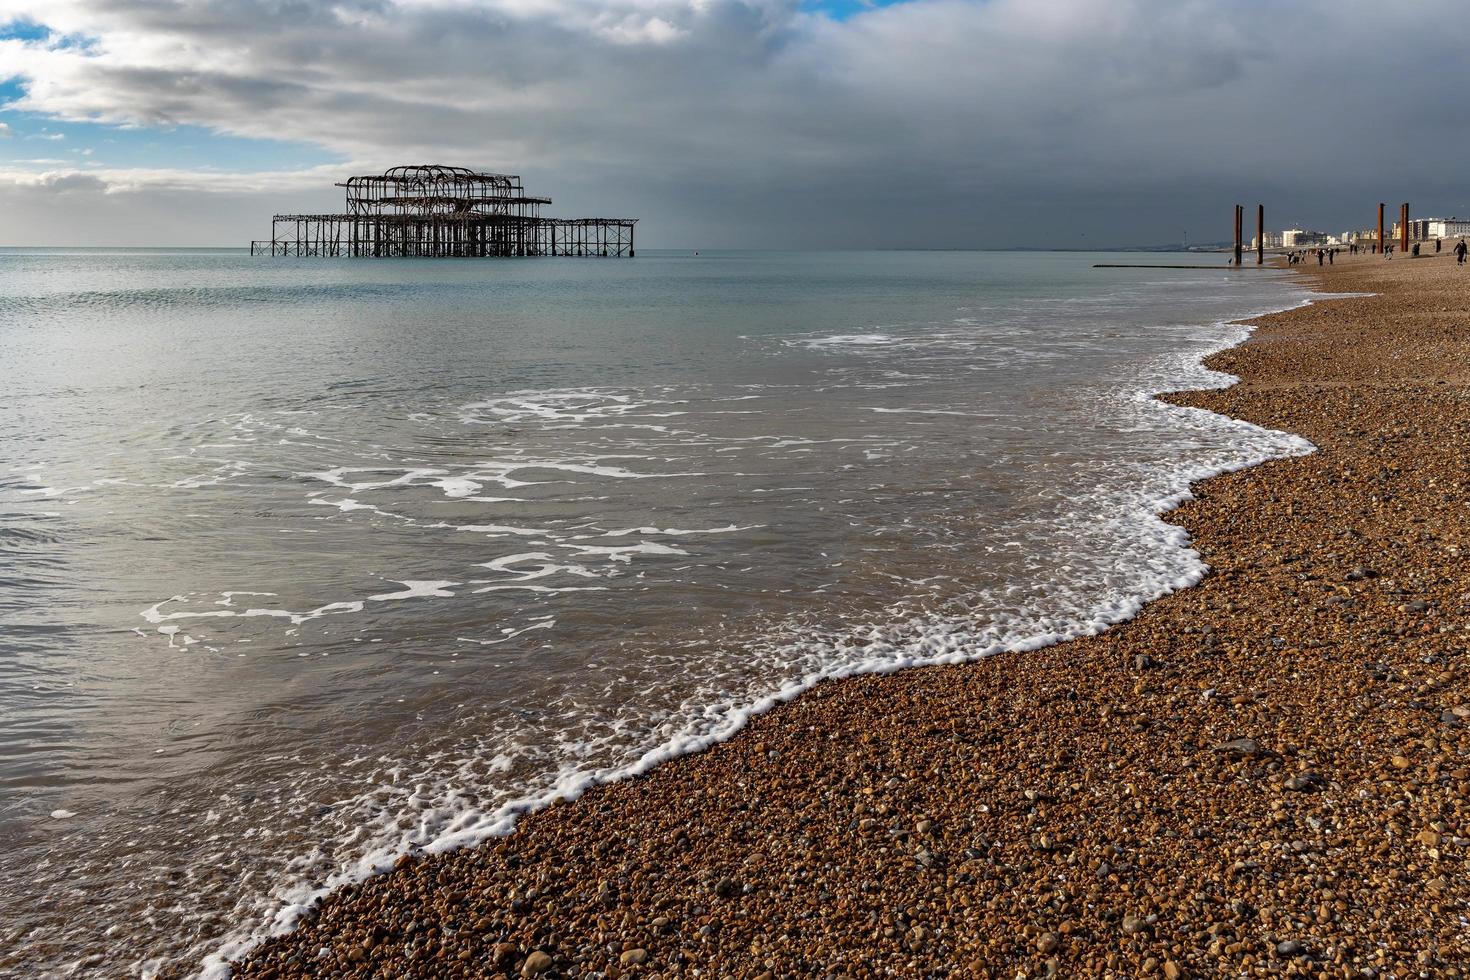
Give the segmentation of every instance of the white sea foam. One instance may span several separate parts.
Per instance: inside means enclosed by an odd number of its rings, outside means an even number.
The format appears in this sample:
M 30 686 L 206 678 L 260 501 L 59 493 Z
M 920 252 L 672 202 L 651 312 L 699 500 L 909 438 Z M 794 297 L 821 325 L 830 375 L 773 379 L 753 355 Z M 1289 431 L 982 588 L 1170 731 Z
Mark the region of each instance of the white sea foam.
M 468 642 L 477 644 L 481 646 L 491 646 L 506 643 L 528 632 L 536 630 L 553 629 L 556 624 L 555 619 L 547 618 L 520 628 L 506 627 L 499 632 L 503 635 L 493 639 L 486 639 L 466 637 L 457 637 L 458 642 Z
M 731 524 L 723 527 L 696 529 L 664 528 L 648 527 L 628 528 L 603 532 L 601 537 L 621 537 L 634 534 L 645 535 L 678 536 L 736 533 L 740 531 L 758 529 L 765 525 L 739 525 Z
M 986 417 L 985 413 L 977 413 L 953 410 L 912 408 L 867 407 L 867 411 L 882 414 L 903 414 L 957 416 L 962 417 Z
M 380 602 L 403 600 L 417 598 L 454 598 L 454 593 L 447 591 L 449 587 L 461 584 L 453 581 L 424 581 L 406 580 L 399 583 L 404 586 L 402 590 L 370 596 L 369 600 Z
M 890 335 L 879 333 L 867 333 L 865 334 L 841 334 L 809 338 L 802 338 L 791 341 L 793 345 L 817 348 L 822 347 L 885 346 L 898 342 L 896 338 Z
M 672 546 L 649 542 L 642 542 L 637 544 L 613 547 L 567 544 L 562 547 L 589 555 L 603 556 L 612 561 L 624 564 L 631 562 L 633 556 L 641 554 L 650 555 L 688 555 L 686 551 Z

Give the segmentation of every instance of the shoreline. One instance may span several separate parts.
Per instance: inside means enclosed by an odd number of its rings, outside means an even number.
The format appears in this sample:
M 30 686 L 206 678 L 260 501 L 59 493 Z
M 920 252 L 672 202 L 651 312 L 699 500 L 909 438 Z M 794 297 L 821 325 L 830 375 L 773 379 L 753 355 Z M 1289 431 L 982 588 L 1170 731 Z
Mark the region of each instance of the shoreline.
M 615 769 L 577 771 L 570 782 L 507 802 L 488 816 L 489 830 L 473 827 L 409 852 L 414 856 L 447 854 L 465 848 L 489 846 L 515 831 L 522 820 L 554 804 L 570 803 L 598 787 L 641 777 L 656 768 L 702 752 L 739 736 L 753 720 L 801 697 L 820 685 L 868 675 L 880 675 L 939 666 L 964 666 L 994 656 L 1018 655 L 1106 632 L 1136 617 L 1141 609 L 1160 598 L 1198 583 L 1209 571 L 1189 540 L 1166 520 L 1201 481 L 1277 459 L 1285 459 L 1315 451 L 1313 444 L 1289 433 L 1262 430 L 1265 437 L 1277 437 L 1278 446 L 1255 446 L 1246 460 L 1222 460 L 1190 467 L 1183 482 L 1155 497 L 1141 489 L 1136 498 L 1135 518 L 1158 525 L 1166 548 L 1183 552 L 1192 566 L 1173 580 L 1156 578 L 1114 605 L 1100 605 L 1055 632 L 1028 634 L 979 649 L 854 662 L 788 681 L 784 686 L 730 712 L 727 720 L 704 734 L 681 734 L 648 750 L 635 761 Z M 1205 366 L 1208 358 L 1246 342 L 1255 329 L 1249 325 L 1260 316 L 1287 312 L 1317 303 L 1322 296 L 1313 292 L 1285 307 L 1249 312 L 1211 323 L 1222 335 L 1197 350 L 1157 356 L 1182 364 L 1169 387 L 1158 388 L 1159 380 L 1142 383 L 1126 399 L 1166 413 L 1203 412 L 1216 425 L 1244 424 L 1209 411 L 1171 404 L 1164 396 L 1195 389 L 1176 386 L 1193 381 L 1205 392 L 1235 385 L 1240 379 Z M 397 853 L 366 870 L 369 860 L 296 897 L 271 918 L 271 935 L 234 936 L 204 958 L 202 980 L 219 980 L 230 975 L 229 965 L 250 956 L 255 948 L 291 931 L 322 899 L 391 870 L 403 854 Z
M 1212 572 L 1195 587 L 1166 595 L 1102 634 L 969 663 L 857 676 L 817 686 L 751 720 L 735 738 L 526 817 L 512 836 L 446 855 L 401 861 L 399 870 L 335 892 L 298 930 L 258 946 L 239 969 L 241 976 L 281 976 L 333 967 L 371 972 L 485 975 L 526 973 L 547 975 L 684 972 L 684 963 L 718 974 L 759 975 L 936 971 L 1079 967 L 1126 975 L 1212 971 L 1223 957 L 1239 967 L 1302 964 L 1289 943 L 1320 956 L 1312 973 L 1335 956 L 1319 938 L 1247 939 L 1252 919 L 1285 934 L 1256 902 L 1250 916 L 1222 898 L 1192 898 L 1190 909 L 1231 908 L 1205 945 L 1180 941 L 1165 888 L 1193 878 L 1225 896 L 1272 875 L 1251 849 L 1286 824 L 1302 837 L 1287 844 L 1292 857 L 1324 853 L 1306 838 L 1331 836 L 1323 819 L 1301 831 L 1294 810 L 1338 794 L 1316 741 L 1272 737 L 1261 710 L 1271 691 L 1230 695 L 1219 686 L 1185 688 L 1198 674 L 1246 688 L 1264 665 L 1246 662 L 1257 643 L 1235 635 L 1241 603 L 1211 604 L 1243 577 L 1221 544 L 1276 551 L 1269 537 L 1243 543 L 1212 532 L 1232 493 L 1255 504 L 1281 502 L 1258 475 L 1323 457 L 1321 452 L 1213 476 L 1164 520 L 1187 528 Z M 1254 319 L 1258 333 L 1204 361 L 1244 379 L 1229 389 L 1159 395 L 1166 404 L 1207 410 L 1319 439 L 1268 411 L 1289 387 L 1313 387 L 1314 374 L 1277 380 L 1264 401 L 1261 386 L 1275 368 L 1261 352 L 1302 342 L 1279 334 L 1342 318 L 1338 305 L 1392 302 L 1380 295 L 1327 300 Z M 1192 784 L 1194 806 L 1219 803 L 1223 786 L 1236 803 L 1286 802 L 1289 808 L 1227 831 L 1168 806 L 1180 784 Z M 1454 264 L 1345 262 L 1307 275 L 1319 285 L 1357 277 L 1389 294 L 1402 276 Z M 1271 636 L 1268 652 L 1345 667 L 1300 639 Z M 1227 839 L 1246 851 L 1226 873 L 1200 861 Z M 1323 933 L 1355 917 L 1335 896 L 1317 905 Z M 1298 791 L 1274 785 L 1302 759 L 1316 767 Z M 1354 580 L 1365 592 L 1387 575 Z M 1343 361 L 1365 353 L 1336 346 Z M 1356 968 L 1339 943 L 1335 957 Z M 1332 401 L 1316 392 L 1304 406 Z

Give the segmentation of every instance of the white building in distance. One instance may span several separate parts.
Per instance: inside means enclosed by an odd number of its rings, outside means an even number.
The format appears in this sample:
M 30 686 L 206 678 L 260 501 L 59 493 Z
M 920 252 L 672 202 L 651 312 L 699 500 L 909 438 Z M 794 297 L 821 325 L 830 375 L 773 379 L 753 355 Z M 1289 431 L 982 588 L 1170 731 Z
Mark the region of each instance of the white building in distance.
M 1470 219 L 1459 219 L 1451 217 L 1427 219 L 1425 223 L 1427 227 L 1424 237 L 1429 238 L 1456 238 L 1470 236 Z
M 1282 238 L 1282 247 L 1289 248 L 1322 245 L 1327 244 L 1328 236 L 1324 233 L 1296 228 L 1284 230 L 1281 234 Z

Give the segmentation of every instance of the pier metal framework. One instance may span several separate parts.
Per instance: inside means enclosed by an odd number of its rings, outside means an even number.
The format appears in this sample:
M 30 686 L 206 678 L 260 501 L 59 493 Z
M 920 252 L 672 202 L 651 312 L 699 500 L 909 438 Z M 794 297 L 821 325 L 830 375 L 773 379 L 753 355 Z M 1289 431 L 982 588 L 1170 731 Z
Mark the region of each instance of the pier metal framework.
M 539 209 L 552 200 L 526 194 L 519 176 L 475 172 L 463 168 L 432 165 L 397 166 L 379 175 L 354 176 L 336 185 L 345 189 L 346 209 L 343 213 L 274 215 L 270 240 L 251 242 L 251 255 L 343 257 L 467 257 L 568 256 L 634 257 L 634 218 L 543 218 Z

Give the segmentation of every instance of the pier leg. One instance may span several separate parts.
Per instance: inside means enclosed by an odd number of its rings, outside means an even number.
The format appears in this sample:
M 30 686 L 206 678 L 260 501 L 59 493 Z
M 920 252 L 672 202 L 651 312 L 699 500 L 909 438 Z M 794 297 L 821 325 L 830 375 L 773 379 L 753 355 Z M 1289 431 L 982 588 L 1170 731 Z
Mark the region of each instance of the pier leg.
M 1256 261 L 1257 265 L 1262 265 L 1264 261 L 1264 204 L 1258 204 L 1257 217 L 1257 254 Z
M 1383 254 L 1385 242 L 1385 205 L 1381 201 L 1378 206 L 1378 226 L 1377 243 L 1375 247 L 1376 253 Z
M 1238 267 L 1242 264 L 1243 206 L 1237 204 L 1235 208 L 1234 227 L 1234 248 L 1233 255 L 1234 265 Z
M 1400 237 L 1400 250 L 1402 254 L 1407 254 L 1409 249 L 1409 222 L 1410 206 L 1408 202 L 1401 204 Z

